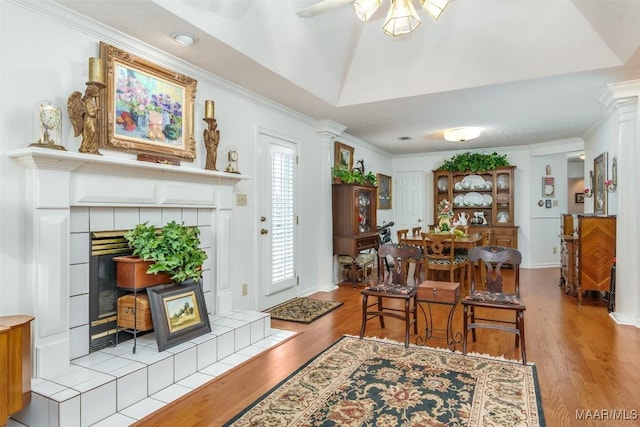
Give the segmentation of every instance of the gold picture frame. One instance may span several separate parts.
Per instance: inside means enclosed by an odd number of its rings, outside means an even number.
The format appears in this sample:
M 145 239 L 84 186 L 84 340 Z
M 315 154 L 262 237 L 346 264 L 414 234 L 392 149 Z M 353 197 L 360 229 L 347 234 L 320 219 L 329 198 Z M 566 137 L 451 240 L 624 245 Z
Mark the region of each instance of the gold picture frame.
M 202 290 L 200 285 L 197 281 L 184 284 L 178 284 L 174 283 L 155 286 L 147 288 L 150 306 L 157 343 L 159 352 L 211 331 L 210 324 Z
M 353 170 L 354 148 L 347 145 L 336 140 L 335 145 L 335 151 L 334 155 L 335 157 L 334 162 L 334 166 L 341 166 L 346 168 L 349 170 Z
M 105 65 L 106 90 L 102 91 L 102 121 L 105 125 L 101 131 L 101 147 L 133 153 L 151 154 L 178 158 L 192 162 L 196 157 L 194 133 L 194 105 L 197 81 L 187 76 L 174 72 L 103 42 L 100 42 L 100 55 Z
M 393 177 L 378 173 L 377 176 L 377 209 L 392 209 L 392 178 Z
M 593 189 L 593 197 L 594 213 L 605 215 L 607 214 L 607 203 L 608 193 L 605 187 L 605 182 L 607 179 L 607 152 L 605 151 L 594 159 Z

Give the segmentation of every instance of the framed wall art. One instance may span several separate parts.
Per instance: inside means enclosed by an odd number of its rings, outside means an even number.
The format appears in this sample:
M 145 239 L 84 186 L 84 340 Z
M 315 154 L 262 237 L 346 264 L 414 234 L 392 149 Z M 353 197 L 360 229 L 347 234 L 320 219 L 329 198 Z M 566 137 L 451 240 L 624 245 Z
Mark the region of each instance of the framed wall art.
M 101 136 L 101 143 L 103 147 L 134 153 L 152 154 L 177 158 L 189 161 L 195 160 L 194 120 L 193 120 L 197 81 L 187 76 L 171 71 L 105 43 L 100 42 L 100 54 L 105 66 L 106 88 L 102 93 L 102 123 L 104 124 Z
M 546 176 L 542 178 L 542 197 L 555 197 L 555 181 L 554 177 Z
M 584 197 L 585 199 L 584 193 L 575 193 L 575 203 L 578 204 L 583 204 L 584 202 Z
M 159 352 L 211 331 L 210 325 L 203 294 L 200 284 L 195 282 L 184 284 L 178 284 L 174 283 L 155 286 L 147 288 L 150 306 L 157 343 Z
M 606 215 L 607 213 L 607 195 L 608 193 L 605 187 L 605 182 L 607 179 L 607 152 L 604 152 L 594 159 L 593 189 L 594 209 L 594 213 Z
M 377 209 L 392 209 L 392 177 L 382 174 L 377 174 Z
M 341 166 L 346 168 L 351 171 L 353 168 L 354 148 L 340 142 L 336 141 L 335 144 L 335 153 L 334 166 Z

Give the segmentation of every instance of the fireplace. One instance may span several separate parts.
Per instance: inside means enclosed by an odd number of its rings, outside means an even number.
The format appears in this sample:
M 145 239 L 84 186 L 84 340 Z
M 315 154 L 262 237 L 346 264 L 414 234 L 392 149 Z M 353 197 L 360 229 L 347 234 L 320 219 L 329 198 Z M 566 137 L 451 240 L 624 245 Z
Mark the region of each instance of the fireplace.
M 117 265 L 113 258 L 118 256 L 129 255 L 133 253 L 124 237 L 125 231 L 115 231 L 111 232 L 91 232 L 91 253 L 89 263 L 89 291 L 88 295 L 89 315 L 89 351 L 96 351 L 123 341 L 131 339 L 131 335 L 125 332 L 117 332 L 117 308 L 118 290 L 116 284 L 116 275 Z
M 249 176 L 199 169 L 192 166 L 177 166 L 148 163 L 120 157 L 101 156 L 31 147 L 11 151 L 7 154 L 25 166 L 24 193 L 24 210 L 27 221 L 25 241 L 26 255 L 24 282 L 25 297 L 32 300 L 33 314 L 33 377 L 54 377 L 68 369 L 71 359 L 90 353 L 88 310 L 81 306 L 88 299 L 89 263 L 90 233 L 124 230 L 146 221 L 160 225 L 172 220 L 193 219 L 188 225 L 198 225 L 203 231 L 201 240 L 209 253 L 202 284 L 207 307 L 211 315 L 228 313 L 233 310 L 229 277 L 230 271 L 230 235 L 234 185 Z

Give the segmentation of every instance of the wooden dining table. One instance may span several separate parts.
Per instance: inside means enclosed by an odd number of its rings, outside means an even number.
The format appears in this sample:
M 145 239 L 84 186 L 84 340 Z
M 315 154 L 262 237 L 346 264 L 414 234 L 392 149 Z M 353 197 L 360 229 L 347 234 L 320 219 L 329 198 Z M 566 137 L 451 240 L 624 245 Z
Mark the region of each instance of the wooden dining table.
M 455 243 L 455 247 L 461 247 L 466 249 L 470 249 L 475 246 L 478 246 L 482 240 L 482 233 L 472 233 L 464 237 L 462 236 L 456 236 Z M 422 247 L 423 242 L 421 234 L 414 234 L 412 235 L 407 235 L 407 237 L 403 239 L 404 243 L 418 246 Z

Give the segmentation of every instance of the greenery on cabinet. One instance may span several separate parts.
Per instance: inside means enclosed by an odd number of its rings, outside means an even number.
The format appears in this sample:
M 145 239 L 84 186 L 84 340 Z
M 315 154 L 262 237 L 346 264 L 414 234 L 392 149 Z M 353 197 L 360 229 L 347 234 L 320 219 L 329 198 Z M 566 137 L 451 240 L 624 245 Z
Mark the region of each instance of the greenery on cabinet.
M 200 247 L 199 235 L 201 231 L 196 227 L 190 227 L 171 221 L 161 229 L 157 229 L 146 222 L 138 225 L 124 235 L 133 251 L 133 255 L 137 256 L 146 261 L 153 261 L 147 272 L 149 274 L 154 274 L 165 272 L 171 275 L 171 279 L 178 283 L 191 279 L 199 283 L 202 279 L 202 265 L 207 258 L 206 254 Z
M 363 184 L 375 186 L 377 182 L 377 175 L 371 172 L 363 173 L 357 169 L 350 170 L 343 166 L 336 166 L 332 168 L 332 176 L 342 183 L 351 184 Z
M 450 159 L 444 162 L 438 169 L 456 172 L 464 172 L 468 171 L 475 172 L 479 172 L 490 171 L 502 167 L 510 165 L 506 158 L 506 154 L 500 155 L 495 152 L 489 154 L 464 152 L 460 154 L 455 155 Z

